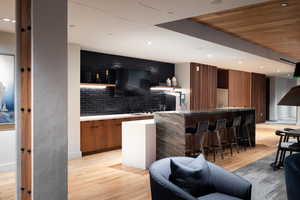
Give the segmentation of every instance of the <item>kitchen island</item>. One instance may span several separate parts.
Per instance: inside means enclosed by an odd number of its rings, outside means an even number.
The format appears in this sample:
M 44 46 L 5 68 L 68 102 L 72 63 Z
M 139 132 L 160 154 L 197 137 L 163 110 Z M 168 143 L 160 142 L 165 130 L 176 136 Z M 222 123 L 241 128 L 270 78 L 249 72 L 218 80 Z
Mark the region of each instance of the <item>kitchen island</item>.
M 242 126 L 247 118 L 251 118 L 250 130 L 251 142 L 254 147 L 255 145 L 255 109 L 251 108 L 224 108 L 220 109 L 201 110 L 195 111 L 180 111 L 160 112 L 154 113 L 154 117 L 156 124 L 157 152 L 156 150 L 157 159 L 174 156 L 187 156 L 188 144 L 186 134 L 187 128 L 195 128 L 198 121 L 205 120 L 209 120 L 210 124 L 214 124 L 216 120 L 221 119 L 225 119 L 229 122 L 233 120 L 236 117 L 241 116 L 242 120 Z M 240 136 L 244 137 L 245 134 L 243 134 L 244 130 L 243 125 L 240 130 Z

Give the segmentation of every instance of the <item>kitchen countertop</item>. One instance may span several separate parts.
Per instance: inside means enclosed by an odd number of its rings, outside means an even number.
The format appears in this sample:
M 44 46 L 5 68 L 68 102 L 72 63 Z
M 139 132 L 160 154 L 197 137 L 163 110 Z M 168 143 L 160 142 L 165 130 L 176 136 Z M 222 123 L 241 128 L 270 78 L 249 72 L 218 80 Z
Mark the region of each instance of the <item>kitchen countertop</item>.
M 91 121 L 102 120 L 117 119 L 126 118 L 143 117 L 154 116 L 153 114 L 143 113 L 133 113 L 131 114 L 120 114 L 104 115 L 88 116 L 82 116 L 80 117 L 80 121 Z
M 234 107 L 225 107 L 223 108 L 210 109 L 204 110 L 189 110 L 175 111 L 157 112 L 154 114 L 179 114 L 186 115 L 209 114 L 216 114 L 232 112 L 249 111 L 255 110 L 254 108 L 250 108 Z

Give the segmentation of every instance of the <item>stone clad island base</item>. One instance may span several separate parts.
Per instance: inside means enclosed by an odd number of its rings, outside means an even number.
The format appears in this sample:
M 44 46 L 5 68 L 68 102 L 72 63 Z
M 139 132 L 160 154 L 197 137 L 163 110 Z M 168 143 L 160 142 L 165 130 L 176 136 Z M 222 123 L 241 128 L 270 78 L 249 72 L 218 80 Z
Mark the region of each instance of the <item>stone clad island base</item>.
M 248 116 L 251 118 L 250 131 L 251 142 L 254 147 L 255 145 L 255 109 L 249 108 L 223 108 L 221 109 L 216 109 L 193 111 L 178 111 L 162 112 L 158 112 L 154 114 L 154 118 L 156 123 L 156 131 L 157 136 L 156 140 L 157 144 L 156 148 L 156 153 L 157 159 L 176 156 L 186 156 L 188 147 L 187 145 L 186 132 L 186 128 L 195 128 L 198 121 L 205 120 L 209 120 L 209 122 L 213 124 L 216 120 L 221 119 L 226 119 L 228 123 L 236 117 L 241 116 L 242 120 L 242 126 Z M 243 125 L 240 129 L 240 136 L 243 137 L 244 128 Z

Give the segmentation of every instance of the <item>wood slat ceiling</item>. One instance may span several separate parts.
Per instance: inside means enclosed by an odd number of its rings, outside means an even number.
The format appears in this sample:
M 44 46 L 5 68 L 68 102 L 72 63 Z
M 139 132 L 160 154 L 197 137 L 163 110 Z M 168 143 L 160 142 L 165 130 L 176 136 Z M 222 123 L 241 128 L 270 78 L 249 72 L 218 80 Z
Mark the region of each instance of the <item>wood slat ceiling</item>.
M 206 24 L 212 27 L 240 38 L 284 54 L 299 61 L 300 59 L 300 0 L 272 0 L 272 1 L 264 3 L 238 8 L 220 12 L 200 16 L 192 18 L 194 21 Z M 285 7 L 281 6 L 283 2 L 289 5 Z

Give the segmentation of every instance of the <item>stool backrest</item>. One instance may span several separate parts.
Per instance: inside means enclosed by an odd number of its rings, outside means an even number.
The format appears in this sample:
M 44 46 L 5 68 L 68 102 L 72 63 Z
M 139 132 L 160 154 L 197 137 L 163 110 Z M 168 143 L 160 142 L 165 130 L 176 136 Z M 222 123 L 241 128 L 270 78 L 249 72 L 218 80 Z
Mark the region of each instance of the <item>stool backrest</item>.
M 254 117 L 253 115 L 249 115 L 246 117 L 245 124 L 245 125 L 249 125 L 253 123 Z
M 235 127 L 239 127 L 241 124 L 241 116 L 237 117 L 235 117 L 233 121 L 233 125 L 231 126 Z
M 207 120 L 203 121 L 199 121 L 197 124 L 197 128 L 196 133 L 201 133 L 208 132 L 209 125 L 209 121 Z
M 227 120 L 225 119 L 219 119 L 218 121 L 217 119 L 216 126 L 216 130 L 225 129 L 226 128 L 226 124 Z

